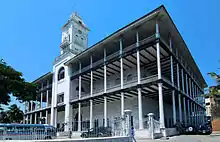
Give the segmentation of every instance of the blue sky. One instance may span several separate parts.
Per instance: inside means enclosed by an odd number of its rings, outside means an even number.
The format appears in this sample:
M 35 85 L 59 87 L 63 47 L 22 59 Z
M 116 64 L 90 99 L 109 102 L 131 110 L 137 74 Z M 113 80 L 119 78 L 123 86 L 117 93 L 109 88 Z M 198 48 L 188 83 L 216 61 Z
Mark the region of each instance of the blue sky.
M 96 0 L 91 1 L 85 0 L 20 0 L 9 0 L 5 1 L 0 1 L 0 43 L 0 58 L 3 58 L 7 63 L 23 73 L 24 76 L 27 81 L 32 81 L 38 77 L 49 71 L 52 71 L 52 65 L 54 58 L 60 54 L 59 47 L 61 39 L 61 27 L 66 22 L 73 11 L 77 11 L 91 31 L 89 34 L 89 46 L 97 42 L 113 32 L 142 16 L 161 5 L 164 4 L 174 22 L 182 35 L 203 75 L 209 85 L 215 84 L 214 83 L 207 74 L 207 72 L 214 71 L 219 73 L 220 63 L 219 53 L 220 49 L 218 44 L 220 29 L 220 19 L 218 5 L 220 5 L 220 1 L 216 0 L 209 1 L 203 0 L 198 0 L 194 1 L 190 0 L 179 1 L 169 0 L 163 1 L 153 0 L 137 0 L 133 1 L 129 0 L 112 0 L 110 1 Z M 12 102 L 16 102 L 14 98 Z

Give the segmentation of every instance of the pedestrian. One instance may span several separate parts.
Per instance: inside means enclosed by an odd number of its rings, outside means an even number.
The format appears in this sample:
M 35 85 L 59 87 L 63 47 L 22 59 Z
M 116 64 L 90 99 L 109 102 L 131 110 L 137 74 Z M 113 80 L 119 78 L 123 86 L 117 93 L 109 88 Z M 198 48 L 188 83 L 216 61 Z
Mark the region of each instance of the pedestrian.
M 130 135 L 134 142 L 136 142 L 136 140 L 134 136 L 135 136 L 134 131 L 134 129 L 132 125 Z

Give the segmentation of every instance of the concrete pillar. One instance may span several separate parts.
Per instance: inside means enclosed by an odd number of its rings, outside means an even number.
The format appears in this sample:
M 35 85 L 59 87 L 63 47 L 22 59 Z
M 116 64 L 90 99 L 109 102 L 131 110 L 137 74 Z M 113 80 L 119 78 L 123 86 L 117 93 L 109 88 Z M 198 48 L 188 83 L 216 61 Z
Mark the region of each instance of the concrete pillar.
M 90 129 L 93 128 L 93 100 L 90 100 Z
M 33 110 L 33 101 L 31 101 L 31 113 Z
M 141 88 L 138 88 L 138 109 L 139 123 L 139 129 L 143 129 L 143 118 L 142 105 L 142 101 Z
M 27 116 L 26 121 L 27 121 L 26 124 L 29 124 L 29 115 L 27 114 L 26 118 Z
M 108 97 L 104 96 L 104 127 L 107 127 L 107 98 Z
M 33 113 L 35 114 L 34 121 L 34 123 L 37 124 L 37 113 Z
M 160 128 L 163 128 L 161 129 L 165 128 L 164 113 L 163 97 L 162 88 L 162 83 L 158 83 L 158 87 L 159 99 L 159 106 L 160 122 Z M 158 75 L 158 79 L 162 79 L 161 69 L 160 56 L 160 46 L 159 41 L 156 42 L 157 56 L 157 63 Z M 157 39 L 160 38 L 159 28 L 158 21 L 156 21 L 156 37 Z
M 57 115 L 58 111 L 57 113 L 57 108 L 55 108 L 54 111 L 54 126 L 57 127 Z
M 81 84 L 81 75 L 80 73 L 79 80 L 79 99 L 81 99 L 81 87 L 82 89 Z M 81 63 L 79 63 L 79 71 L 81 74 Z
M 142 99 L 141 88 L 138 88 L 138 108 L 139 124 L 139 129 L 143 129 L 143 119 L 142 104 Z M 140 58 L 138 46 L 139 46 L 139 35 L 137 31 L 136 34 L 136 39 L 137 55 L 137 72 L 138 84 L 141 84 L 140 78 L 141 80 L 140 71 Z
M 124 82 L 123 77 L 124 76 L 123 73 L 123 57 L 122 59 L 123 50 L 122 41 L 121 38 L 119 42 L 120 46 L 120 71 L 121 85 L 121 91 L 122 89 L 123 90 L 123 86 Z M 121 94 L 121 116 L 123 119 L 124 115 L 124 92 L 122 91 Z M 123 126 L 122 126 L 123 128 L 125 127 Z
M 91 54 L 90 59 L 90 66 L 91 72 L 90 75 L 91 73 L 90 80 L 90 95 L 93 96 L 93 59 Z M 90 100 L 90 129 L 93 128 L 93 100 Z
M 188 119 L 187 123 L 190 124 L 191 124 L 191 120 L 190 113 L 191 112 L 190 107 L 190 100 L 187 100 L 187 104 L 188 110 L 187 108 L 188 112 Z
M 104 93 L 106 93 L 107 85 L 107 73 L 106 60 L 106 48 L 104 48 Z
M 186 107 L 186 99 L 187 98 L 183 97 L 183 101 L 184 113 L 184 120 L 185 126 L 187 124 L 187 120 Z
M 40 120 L 43 118 L 42 117 L 42 111 L 40 111 L 40 118 L 39 116 Z M 41 125 L 42 123 L 42 122 L 41 120 L 40 123 Z
M 65 126 L 65 131 L 69 131 L 72 130 L 72 122 L 73 114 L 71 113 L 73 113 L 72 109 L 72 105 L 68 102 L 65 106 L 65 115 L 64 120 L 66 125 Z
M 178 98 L 179 108 L 179 121 L 182 122 L 182 109 L 181 98 L 181 94 L 178 94 Z M 179 71 L 179 65 L 177 62 L 177 82 L 178 90 L 180 90 L 180 84 Z
M 46 110 L 46 117 L 45 124 L 49 124 L 48 121 L 48 110 Z
M 47 90 L 46 93 L 46 106 L 49 107 L 49 90 Z M 49 82 L 49 81 L 48 80 L 48 82 Z
M 137 52 L 137 74 L 138 80 L 138 84 L 141 84 L 140 79 L 141 78 L 140 73 L 140 55 L 138 47 L 139 45 L 139 35 L 137 31 L 136 34 L 136 38 L 137 42 L 136 40 Z
M 78 106 L 78 130 L 80 133 L 81 129 L 81 103 L 79 101 Z
M 32 114 L 30 114 L 30 124 L 32 124 Z
M 175 100 L 176 102 L 175 97 L 175 90 L 172 90 L 172 106 L 173 114 L 172 112 L 173 116 L 173 123 L 175 126 L 176 122 L 176 104 Z M 174 57 L 170 56 L 170 60 L 171 70 L 171 81 L 173 88 L 174 86 L 174 80 L 173 65 L 173 58 Z M 170 47 L 172 44 L 170 39 L 170 41 Z

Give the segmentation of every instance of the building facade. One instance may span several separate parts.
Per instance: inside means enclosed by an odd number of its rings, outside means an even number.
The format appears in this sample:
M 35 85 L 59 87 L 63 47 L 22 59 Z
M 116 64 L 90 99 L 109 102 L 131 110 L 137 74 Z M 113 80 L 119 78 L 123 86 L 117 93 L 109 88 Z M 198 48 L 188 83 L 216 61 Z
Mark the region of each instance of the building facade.
M 43 123 L 50 124 L 65 131 L 71 130 L 80 132 L 90 128 L 102 126 L 111 126 L 115 120 L 124 118 L 124 110 L 131 110 L 131 120 L 132 125 L 137 132 L 147 129 L 147 121 L 148 113 L 153 113 L 155 119 L 159 121 L 160 129 L 172 128 L 177 122 L 181 122 L 185 124 L 193 124 L 198 125 L 204 122 L 205 109 L 203 95 L 203 88 L 206 83 L 201 73 L 181 36 L 164 6 L 161 6 L 156 9 L 126 26 L 120 29 L 94 45 L 88 48 L 88 32 L 89 30 L 80 17 L 74 12 L 68 21 L 62 28 L 62 41 L 60 47 L 61 55 L 56 58 L 53 65 L 53 72 L 45 75 L 34 81 L 41 84 L 39 90 L 40 98 L 26 104 L 25 123 Z

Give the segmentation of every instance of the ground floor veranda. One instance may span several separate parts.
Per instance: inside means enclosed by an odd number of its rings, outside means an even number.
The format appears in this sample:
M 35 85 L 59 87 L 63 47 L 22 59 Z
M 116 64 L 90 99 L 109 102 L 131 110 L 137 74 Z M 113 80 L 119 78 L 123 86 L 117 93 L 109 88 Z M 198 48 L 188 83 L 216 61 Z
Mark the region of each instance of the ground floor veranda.
M 117 127 L 117 121 L 124 118 L 123 117 L 124 110 L 131 110 L 131 124 L 136 130 L 148 128 L 148 113 L 154 113 L 154 119 L 160 120 L 159 101 L 158 91 L 159 85 L 157 84 L 162 83 L 164 116 L 165 128 L 169 128 L 174 127 L 174 123 L 180 121 L 186 123 L 195 124 L 195 125 L 203 123 L 203 116 L 204 114 L 202 109 L 196 109 L 197 104 L 186 96 L 174 88 L 170 87 L 168 83 L 157 81 L 154 82 L 151 82 L 141 86 L 130 87 L 122 91 L 114 91 L 107 94 L 103 94 L 99 96 L 82 100 L 71 102 L 69 106 L 70 110 L 67 118 L 66 114 L 67 104 L 62 104 L 58 105 L 55 109 L 54 126 L 61 131 L 68 131 L 72 128 L 72 131 L 84 131 L 90 128 L 98 127 L 102 126 Z M 29 114 L 26 114 L 26 123 L 42 123 L 51 124 L 51 117 L 50 108 L 46 108 L 38 112 L 33 112 Z M 172 92 L 175 91 L 175 97 L 173 102 Z M 41 118 L 45 118 L 45 121 L 41 121 Z

